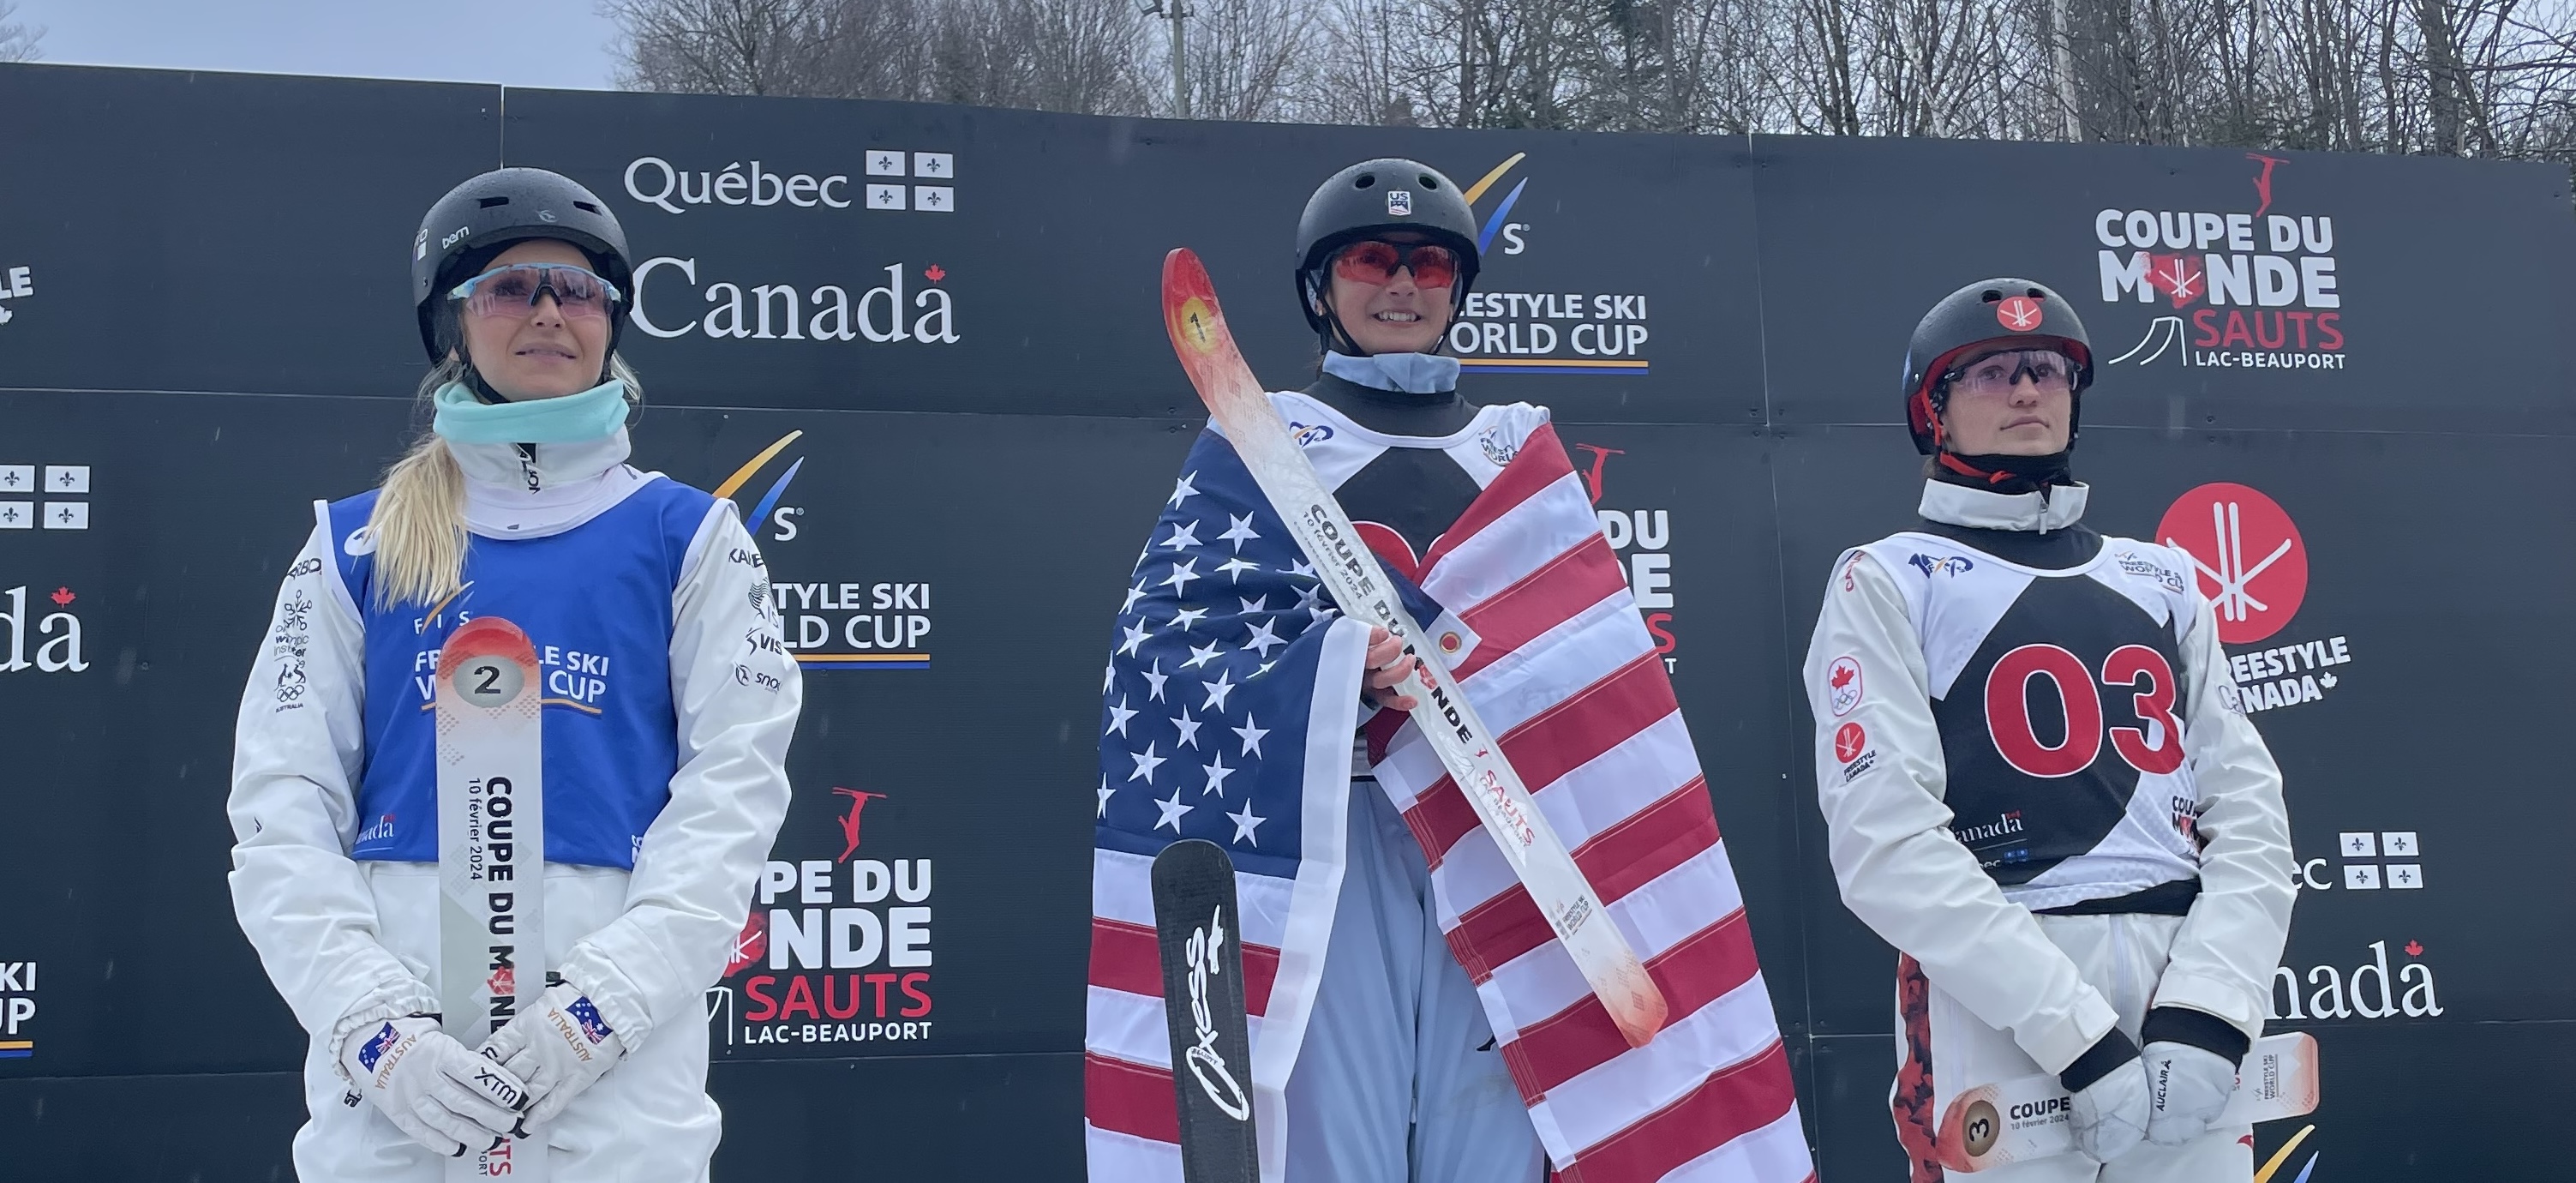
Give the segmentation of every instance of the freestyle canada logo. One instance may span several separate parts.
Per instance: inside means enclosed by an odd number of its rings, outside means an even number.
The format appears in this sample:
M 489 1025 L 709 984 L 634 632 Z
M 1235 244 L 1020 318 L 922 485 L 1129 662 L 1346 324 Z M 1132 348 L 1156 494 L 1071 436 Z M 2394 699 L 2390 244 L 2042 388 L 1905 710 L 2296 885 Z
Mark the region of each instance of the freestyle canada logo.
M 1622 498 L 1608 496 L 1607 474 L 1612 458 L 1627 455 L 1626 450 L 1588 443 L 1576 443 L 1571 448 L 1604 535 L 1618 558 L 1639 611 L 1669 674 L 1677 668 L 1676 602 L 1670 555 L 1672 510 L 1665 508 L 1604 508 L 1605 499 L 1615 506 L 1626 504 Z
M 2347 359 L 2332 215 L 2287 212 L 2295 185 L 2284 187 L 2284 158 L 2247 153 L 2251 209 L 2210 211 L 2103 208 L 2093 217 L 2102 301 L 2110 305 L 2130 301 L 2153 308 L 2135 345 L 2104 363 L 2145 365 L 2170 357 L 2176 364 L 2203 367 L 2344 370 Z M 2099 348 L 2105 354 L 2119 346 L 2111 338 L 2126 331 L 2106 326 Z
M 1606 374 L 1644 375 L 1650 367 L 1642 352 L 1649 339 L 1646 297 L 1639 293 L 1500 290 L 1496 281 L 1511 282 L 1510 267 L 1497 265 L 1527 253 L 1538 229 L 1530 222 L 1512 220 L 1531 179 L 1523 174 L 1482 215 L 1477 240 L 1483 268 L 1446 340 L 1465 369 L 1485 373 Z M 1528 155 L 1516 152 L 1487 172 L 1461 194 L 1472 208 L 1493 192 Z
M 723 983 L 709 993 L 710 1020 L 724 1023 L 726 1046 L 789 1045 L 827 1054 L 835 1044 L 926 1041 L 932 1033 L 932 859 L 853 858 L 861 845 L 859 820 L 866 805 L 889 795 L 835 786 L 833 797 L 848 804 L 836 817 L 831 839 L 840 857 L 768 861 L 753 908 L 730 956 Z M 781 846 L 804 844 L 782 837 Z
M 31 1025 L 37 1014 L 37 961 L 0 961 L 0 1060 L 32 1058 L 35 1046 Z
M 927 669 L 931 661 L 926 639 L 932 627 L 930 582 L 832 580 L 811 561 L 806 508 L 783 501 L 808 458 L 797 454 L 742 516 L 747 530 L 764 549 L 757 558 L 770 573 L 762 586 L 777 610 L 785 646 L 804 670 L 853 669 Z M 782 436 L 743 464 L 714 489 L 715 497 L 731 498 L 802 438 L 801 428 Z
M 0 463 L 0 530 L 88 530 L 90 523 L 91 466 L 83 464 Z
M 862 182 L 853 190 L 851 176 L 842 171 L 790 172 L 765 166 L 762 160 L 728 162 L 722 169 L 697 169 L 657 156 L 637 157 L 626 167 L 622 180 L 627 197 L 673 216 L 689 213 L 690 207 L 717 206 L 790 209 L 954 212 L 956 159 L 953 153 L 870 148 L 862 163 Z
M 11 302 L 22 301 L 35 293 L 31 267 L 23 265 L 0 268 L 0 326 L 5 326 L 13 320 L 17 314 Z
M 2200 590 L 2212 603 L 2221 642 L 2229 648 L 2230 672 L 2240 704 L 2248 713 L 2321 700 L 2343 682 L 2339 669 L 2353 660 L 2348 637 L 2332 634 L 2258 648 L 2244 648 L 2273 638 L 2296 616 L 2309 587 L 2308 545 L 2286 510 L 2267 494 L 2245 485 L 2217 481 L 2188 490 L 2169 507 L 2156 530 L 2156 540 L 2189 554 Z

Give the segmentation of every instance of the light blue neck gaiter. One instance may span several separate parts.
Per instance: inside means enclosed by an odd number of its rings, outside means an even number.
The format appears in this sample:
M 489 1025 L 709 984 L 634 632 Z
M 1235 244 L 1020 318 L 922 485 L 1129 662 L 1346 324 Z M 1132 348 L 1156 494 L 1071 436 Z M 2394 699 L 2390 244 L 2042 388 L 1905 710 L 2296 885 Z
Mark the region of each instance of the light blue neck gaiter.
M 481 401 L 461 383 L 451 381 L 433 393 L 435 412 L 432 430 L 443 439 L 466 444 L 558 444 L 584 442 L 605 437 L 624 425 L 629 413 L 623 381 L 611 380 L 585 391 L 567 396 L 493 404 Z
M 1322 367 L 1326 372 L 1349 381 L 1383 390 L 1417 394 L 1445 393 L 1456 389 L 1461 364 L 1456 357 L 1419 353 L 1395 353 L 1355 356 L 1330 351 L 1325 357 Z

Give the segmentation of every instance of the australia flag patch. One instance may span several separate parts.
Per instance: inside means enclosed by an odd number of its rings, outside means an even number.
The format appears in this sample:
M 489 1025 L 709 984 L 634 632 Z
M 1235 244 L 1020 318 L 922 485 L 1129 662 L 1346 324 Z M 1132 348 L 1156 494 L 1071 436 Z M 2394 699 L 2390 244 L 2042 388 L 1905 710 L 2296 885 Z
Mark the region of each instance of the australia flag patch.
M 589 1041 L 595 1045 L 604 1041 L 613 1031 L 604 1021 L 593 1002 L 585 997 L 575 999 L 566 1009 L 576 1019 Z
M 359 1062 L 364 1069 L 372 1072 L 387 1049 L 397 1038 L 396 1028 L 389 1022 L 385 1022 L 378 1033 L 363 1044 L 358 1054 Z

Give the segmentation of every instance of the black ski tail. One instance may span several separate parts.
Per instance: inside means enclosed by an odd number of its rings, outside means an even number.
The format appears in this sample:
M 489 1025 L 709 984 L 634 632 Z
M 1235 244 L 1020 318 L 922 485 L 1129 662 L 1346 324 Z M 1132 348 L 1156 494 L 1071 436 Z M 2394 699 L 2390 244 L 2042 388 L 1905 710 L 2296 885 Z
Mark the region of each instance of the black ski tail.
M 1259 1183 L 1259 1171 L 1237 901 L 1231 860 L 1219 845 L 1203 840 L 1181 840 L 1165 848 L 1154 860 L 1151 877 L 1178 1112 L 1178 1126 L 1185 1183 Z

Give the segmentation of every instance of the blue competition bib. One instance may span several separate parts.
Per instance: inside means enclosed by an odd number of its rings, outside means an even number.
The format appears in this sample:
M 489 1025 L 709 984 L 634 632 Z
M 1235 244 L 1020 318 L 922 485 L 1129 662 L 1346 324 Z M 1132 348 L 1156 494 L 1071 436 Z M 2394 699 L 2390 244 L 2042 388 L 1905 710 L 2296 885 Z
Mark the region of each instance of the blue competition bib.
M 668 651 L 673 629 L 673 599 L 688 548 L 714 500 L 709 494 L 667 479 L 653 479 L 601 515 L 565 533 L 530 540 L 470 537 L 463 569 L 465 588 L 443 604 L 379 607 L 372 596 L 373 550 L 363 536 L 351 547 L 379 495 L 373 491 L 328 506 L 339 573 L 364 617 L 365 754 L 356 800 L 364 825 L 350 854 L 360 860 L 436 862 L 434 676 L 442 643 L 464 621 L 485 615 L 505 617 L 529 634 L 542 669 L 546 862 L 632 869 L 641 836 L 666 803 L 678 759 Z

